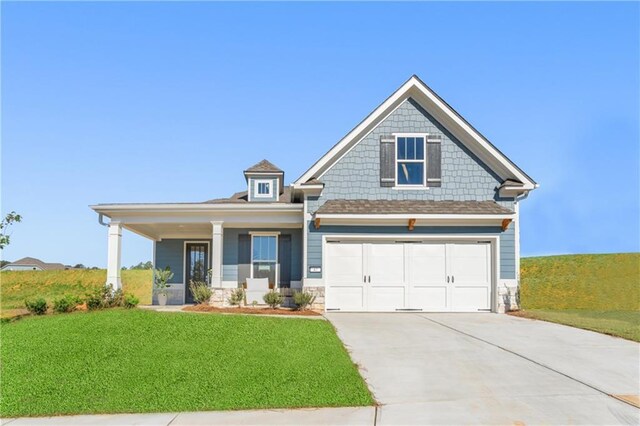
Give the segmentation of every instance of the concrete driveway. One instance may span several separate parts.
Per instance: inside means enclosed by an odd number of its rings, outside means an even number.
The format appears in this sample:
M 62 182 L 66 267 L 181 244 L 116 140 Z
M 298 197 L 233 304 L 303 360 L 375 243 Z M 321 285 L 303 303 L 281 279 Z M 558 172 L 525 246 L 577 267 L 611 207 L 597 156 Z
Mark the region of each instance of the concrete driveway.
M 640 409 L 617 399 L 611 395 L 640 395 L 640 345 L 621 339 L 560 325 L 495 314 L 359 314 L 335 313 L 327 315 L 350 352 L 381 406 L 377 414 L 377 425 L 424 424 L 640 424 Z

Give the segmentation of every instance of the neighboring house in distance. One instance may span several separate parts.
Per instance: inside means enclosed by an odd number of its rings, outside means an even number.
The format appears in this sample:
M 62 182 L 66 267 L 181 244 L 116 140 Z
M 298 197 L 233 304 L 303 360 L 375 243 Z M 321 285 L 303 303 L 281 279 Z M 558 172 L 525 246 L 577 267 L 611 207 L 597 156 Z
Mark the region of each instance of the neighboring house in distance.
M 6 271 L 36 271 L 59 270 L 64 270 L 68 268 L 62 263 L 47 263 L 35 258 L 30 257 L 26 257 L 21 259 L 14 262 L 8 264 L 4 266 L 1 270 Z
M 180 304 L 194 301 L 187 284 L 192 278 L 202 279 L 211 267 L 210 283 L 214 290 L 213 303 L 223 306 L 232 290 L 242 285 L 248 277 L 267 277 L 274 287 L 304 289 L 317 295 L 314 307 L 331 311 L 486 311 L 503 312 L 507 304 L 514 304 L 519 278 L 519 202 L 538 185 L 419 79 L 414 75 L 293 183 L 284 185 L 285 173 L 266 159 L 244 171 L 248 189 L 227 198 L 192 203 L 102 204 L 92 206 L 102 224 L 108 216 L 108 283 L 120 286 L 122 227 L 154 241 L 154 266 L 161 268 L 170 267 L 174 274 L 168 303 Z

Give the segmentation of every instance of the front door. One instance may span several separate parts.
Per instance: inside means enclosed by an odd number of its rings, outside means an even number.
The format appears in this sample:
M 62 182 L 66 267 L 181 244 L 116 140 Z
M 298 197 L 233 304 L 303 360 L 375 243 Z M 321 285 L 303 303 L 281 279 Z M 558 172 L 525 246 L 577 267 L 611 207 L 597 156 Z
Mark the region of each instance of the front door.
M 198 243 L 187 243 L 186 246 L 185 296 L 185 303 L 194 303 L 194 298 L 190 288 L 190 284 L 192 281 L 197 282 L 207 282 L 208 260 L 208 244 L 204 242 Z

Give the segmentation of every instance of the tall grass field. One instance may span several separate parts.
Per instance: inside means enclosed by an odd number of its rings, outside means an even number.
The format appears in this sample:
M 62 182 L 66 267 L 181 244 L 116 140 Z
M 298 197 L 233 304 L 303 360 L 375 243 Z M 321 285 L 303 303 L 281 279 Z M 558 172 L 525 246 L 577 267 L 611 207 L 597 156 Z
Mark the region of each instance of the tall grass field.
M 10 316 L 18 310 L 24 309 L 24 300 L 43 297 L 50 303 L 55 299 L 68 294 L 83 297 L 104 285 L 106 281 L 106 270 L 72 270 L 50 271 L 0 271 L 0 308 L 3 316 Z M 122 274 L 123 292 L 132 294 L 139 298 L 141 304 L 150 304 L 152 289 L 152 270 L 123 270 Z
M 523 258 L 521 262 L 521 284 L 520 297 L 523 316 L 555 322 L 613 335 L 640 342 L 640 253 L 571 255 Z

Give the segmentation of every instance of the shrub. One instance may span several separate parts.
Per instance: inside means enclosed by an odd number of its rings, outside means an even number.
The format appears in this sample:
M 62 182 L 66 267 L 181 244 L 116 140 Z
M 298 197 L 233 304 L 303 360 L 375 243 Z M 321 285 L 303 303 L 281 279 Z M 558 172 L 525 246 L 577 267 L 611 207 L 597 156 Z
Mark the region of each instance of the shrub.
M 228 299 L 229 304 L 233 306 L 237 306 L 240 307 L 244 300 L 245 293 L 243 288 L 239 288 L 233 291 Z
M 296 310 L 305 310 L 308 306 L 312 305 L 315 300 L 316 296 L 311 293 L 307 292 L 295 292 L 293 295 L 293 300 L 296 305 Z
M 263 299 L 267 305 L 269 305 L 270 308 L 274 309 L 278 307 L 283 301 L 283 297 L 280 293 L 280 292 L 273 290 L 271 290 L 263 296 Z
M 54 300 L 53 306 L 53 310 L 57 313 L 68 313 L 73 311 L 76 309 L 77 305 L 81 303 L 81 299 L 76 296 L 70 295 L 66 295 L 59 299 Z
M 46 300 L 42 298 L 37 298 L 39 299 L 25 301 L 25 306 L 28 311 L 33 314 L 38 315 L 42 315 L 46 314 L 48 307 Z
M 111 284 L 105 285 L 94 292 L 86 295 L 86 304 L 88 310 L 93 310 L 114 307 L 120 307 L 125 305 L 125 296 L 122 290 L 123 289 L 113 290 L 113 287 Z
M 133 295 L 129 294 L 126 294 L 124 298 L 124 307 L 128 309 L 135 308 L 139 303 L 139 299 Z
M 197 305 L 198 304 L 208 304 L 210 299 L 212 295 L 212 289 L 208 286 L 206 282 L 200 281 L 191 281 L 189 286 L 192 294 Z

